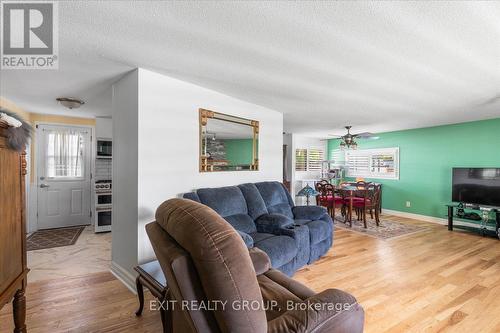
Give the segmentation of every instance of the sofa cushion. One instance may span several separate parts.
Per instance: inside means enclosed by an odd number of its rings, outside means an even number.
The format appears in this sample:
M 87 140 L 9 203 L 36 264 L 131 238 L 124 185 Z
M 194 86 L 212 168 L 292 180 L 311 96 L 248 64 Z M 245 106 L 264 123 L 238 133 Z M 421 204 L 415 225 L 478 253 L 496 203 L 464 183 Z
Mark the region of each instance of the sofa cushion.
M 254 244 L 253 238 L 252 238 L 249 234 L 239 230 L 236 230 L 238 233 L 242 238 L 245 243 L 245 245 L 249 248 L 253 248 Z
M 292 209 L 295 219 L 299 219 L 316 220 L 321 219 L 323 216 L 328 214 L 326 209 L 324 207 L 318 206 L 296 206 Z
M 235 186 L 226 186 L 228 187 L 212 188 L 203 188 L 198 190 L 197 192 L 200 202 L 210 207 L 223 217 L 239 214 L 246 214 L 248 213 L 246 201 L 240 189 Z
M 252 237 L 254 244 L 258 242 L 268 238 L 274 237 L 277 236 L 269 233 L 265 233 L 255 232 L 256 233 L 251 233 L 250 236 Z
M 225 216 L 224 219 L 230 223 L 235 229 L 246 233 L 249 234 L 256 232 L 256 226 L 254 222 L 250 216 L 246 214 L 234 214 L 236 215 Z
M 265 252 L 266 252 L 270 259 L 273 267 L 279 267 L 289 262 L 295 258 L 298 252 L 298 249 L 295 241 L 293 238 L 286 236 L 275 236 L 266 238 L 257 242 L 254 237 L 254 246 L 259 248 Z
M 296 219 L 293 223 L 300 225 L 305 225 L 309 228 L 310 238 L 310 245 L 316 244 L 332 236 L 332 229 L 329 222 L 321 220 L 314 220 L 314 221 L 302 219 Z
M 265 203 L 255 184 L 251 183 L 248 183 L 239 185 L 238 186 L 247 202 L 248 214 L 256 221 L 260 216 L 268 213 Z
M 269 213 L 281 214 L 291 218 L 293 218 L 293 215 L 289 198 L 285 189 L 281 183 L 277 182 L 261 182 L 255 184 L 261 195 Z

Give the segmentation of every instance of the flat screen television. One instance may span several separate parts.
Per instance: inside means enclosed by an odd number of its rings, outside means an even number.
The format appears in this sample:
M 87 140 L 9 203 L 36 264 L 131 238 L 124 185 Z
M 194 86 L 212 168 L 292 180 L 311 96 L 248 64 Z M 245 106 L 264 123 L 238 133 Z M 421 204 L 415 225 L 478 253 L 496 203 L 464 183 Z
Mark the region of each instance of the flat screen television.
M 453 168 L 452 173 L 452 201 L 483 206 L 487 206 L 500 207 L 500 168 Z

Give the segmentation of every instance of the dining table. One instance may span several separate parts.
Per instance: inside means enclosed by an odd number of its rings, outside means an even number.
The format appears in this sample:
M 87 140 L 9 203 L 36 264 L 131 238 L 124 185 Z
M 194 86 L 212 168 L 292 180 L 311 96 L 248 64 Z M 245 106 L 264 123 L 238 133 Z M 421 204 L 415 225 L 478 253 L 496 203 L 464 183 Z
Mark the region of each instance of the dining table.
M 349 223 L 349 224 L 352 228 L 352 219 L 353 203 L 353 199 L 356 193 L 357 194 L 361 193 L 364 191 L 369 191 L 373 189 L 371 187 L 351 185 L 349 184 L 347 185 L 342 185 L 335 189 L 335 191 L 339 193 L 342 197 L 349 197 L 348 211 L 346 215 L 344 223 L 350 222 Z M 367 194 L 363 193 L 363 197 L 367 196 L 365 195 Z

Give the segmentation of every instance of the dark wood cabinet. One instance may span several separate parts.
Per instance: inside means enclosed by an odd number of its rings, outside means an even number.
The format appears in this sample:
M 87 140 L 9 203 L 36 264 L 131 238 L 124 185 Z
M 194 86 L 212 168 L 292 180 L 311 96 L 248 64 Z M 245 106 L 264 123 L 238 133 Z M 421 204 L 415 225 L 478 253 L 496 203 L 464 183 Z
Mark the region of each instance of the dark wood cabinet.
M 25 319 L 25 292 L 27 272 L 25 210 L 25 183 L 26 167 L 25 152 L 20 152 L 10 149 L 7 144 L 6 132 L 7 128 L 6 124 L 0 121 L 0 309 L 12 300 L 15 327 L 14 332 L 26 332 Z

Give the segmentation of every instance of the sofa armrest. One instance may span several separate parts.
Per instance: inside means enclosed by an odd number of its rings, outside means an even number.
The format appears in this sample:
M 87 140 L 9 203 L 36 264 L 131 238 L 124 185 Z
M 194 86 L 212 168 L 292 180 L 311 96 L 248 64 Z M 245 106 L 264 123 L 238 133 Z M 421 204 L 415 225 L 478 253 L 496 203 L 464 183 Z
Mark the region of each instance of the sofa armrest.
M 197 202 L 201 203 L 200 199 L 196 192 L 187 192 L 189 193 L 184 193 L 182 197 L 185 199 L 188 199 Z
M 316 220 L 321 219 L 325 214 L 327 215 L 328 214 L 326 208 L 321 206 L 296 206 L 294 207 L 293 207 L 292 211 L 294 215 L 295 219 L 299 219 Z
M 362 333 L 364 325 L 364 311 L 352 295 L 336 289 L 328 289 L 301 302 L 293 303 L 287 303 L 287 311 L 280 316 L 268 322 L 268 331 L 273 333 L 282 332 L 325 332 L 348 333 Z
M 294 224 L 294 221 L 288 217 L 284 215 L 278 214 L 264 214 L 259 217 L 255 222 L 258 232 L 265 233 L 279 234 L 278 230 Z
M 237 230 L 236 230 L 237 232 L 242 238 L 244 242 L 248 249 L 249 248 L 253 248 L 254 244 L 253 239 L 250 235 L 244 232 Z
M 292 224 L 276 230 L 274 234 L 287 236 L 293 238 L 296 242 L 299 252 L 296 259 L 300 262 L 305 264 L 309 260 L 310 252 L 310 241 L 309 228 L 304 225 L 296 225 Z

